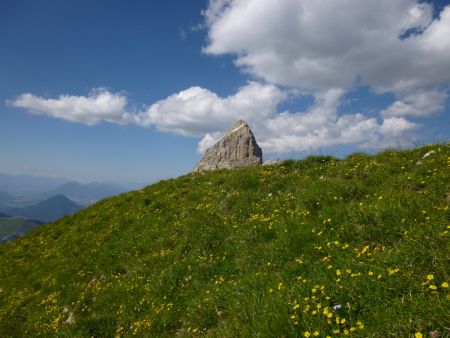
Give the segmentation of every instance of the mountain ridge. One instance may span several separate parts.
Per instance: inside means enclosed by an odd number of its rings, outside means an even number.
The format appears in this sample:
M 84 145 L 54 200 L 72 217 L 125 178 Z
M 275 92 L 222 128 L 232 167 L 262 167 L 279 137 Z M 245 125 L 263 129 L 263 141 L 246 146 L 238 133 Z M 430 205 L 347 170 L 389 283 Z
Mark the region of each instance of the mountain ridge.
M 9 215 L 14 216 L 20 216 L 45 222 L 53 221 L 66 215 L 71 214 L 83 208 L 83 206 L 79 205 L 72 201 L 64 195 L 58 194 L 60 195 L 55 195 L 34 205 L 23 207 L 7 207 L 2 209 L 3 212 Z

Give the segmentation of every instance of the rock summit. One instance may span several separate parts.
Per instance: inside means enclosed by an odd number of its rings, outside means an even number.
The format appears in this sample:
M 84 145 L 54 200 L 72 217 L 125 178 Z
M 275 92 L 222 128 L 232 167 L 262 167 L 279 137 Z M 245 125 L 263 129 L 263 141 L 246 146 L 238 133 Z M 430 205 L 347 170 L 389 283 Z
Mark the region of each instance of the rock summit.
M 258 145 L 254 136 L 251 130 L 245 121 L 239 120 L 224 136 L 224 137 L 213 146 L 207 149 L 203 157 L 197 164 L 193 171 L 195 172 L 208 170 L 223 169 L 223 168 L 230 169 L 241 167 L 256 166 L 262 164 L 262 150 Z

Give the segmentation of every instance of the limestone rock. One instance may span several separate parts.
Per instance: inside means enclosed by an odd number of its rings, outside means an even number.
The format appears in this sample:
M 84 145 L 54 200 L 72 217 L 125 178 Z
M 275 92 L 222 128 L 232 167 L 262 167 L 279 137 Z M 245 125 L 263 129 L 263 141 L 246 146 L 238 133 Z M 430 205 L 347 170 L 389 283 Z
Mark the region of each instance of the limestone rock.
M 213 146 L 207 149 L 203 157 L 196 166 L 193 171 L 195 172 L 208 170 L 223 169 L 223 168 L 230 169 L 241 167 L 256 166 L 262 164 L 262 150 L 258 145 L 251 130 L 245 121 L 239 120 L 225 135 L 224 137 Z

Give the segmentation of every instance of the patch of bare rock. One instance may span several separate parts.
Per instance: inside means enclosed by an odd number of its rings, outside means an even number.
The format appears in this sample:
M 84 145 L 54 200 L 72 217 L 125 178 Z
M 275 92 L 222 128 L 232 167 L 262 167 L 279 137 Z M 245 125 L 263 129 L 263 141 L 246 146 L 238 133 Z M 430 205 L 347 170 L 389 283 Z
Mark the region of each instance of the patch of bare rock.
M 227 131 L 223 138 L 214 145 L 206 150 L 204 156 L 197 164 L 193 171 L 197 172 L 209 170 L 224 169 L 231 169 L 245 167 L 257 166 L 262 164 L 262 150 L 257 143 L 254 135 L 246 122 L 239 119 L 231 129 Z

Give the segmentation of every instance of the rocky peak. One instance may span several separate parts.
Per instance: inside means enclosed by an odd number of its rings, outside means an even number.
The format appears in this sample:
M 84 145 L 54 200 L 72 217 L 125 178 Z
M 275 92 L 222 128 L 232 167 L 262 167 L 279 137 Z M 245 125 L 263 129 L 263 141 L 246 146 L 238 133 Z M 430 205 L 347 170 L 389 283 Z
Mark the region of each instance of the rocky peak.
M 249 166 L 256 166 L 262 164 L 262 150 L 258 145 L 254 136 L 251 130 L 246 122 L 242 120 L 238 120 L 231 129 L 227 131 L 223 138 L 214 145 L 206 150 L 203 157 L 196 166 L 193 171 L 199 171 L 219 169 L 230 169 Z

